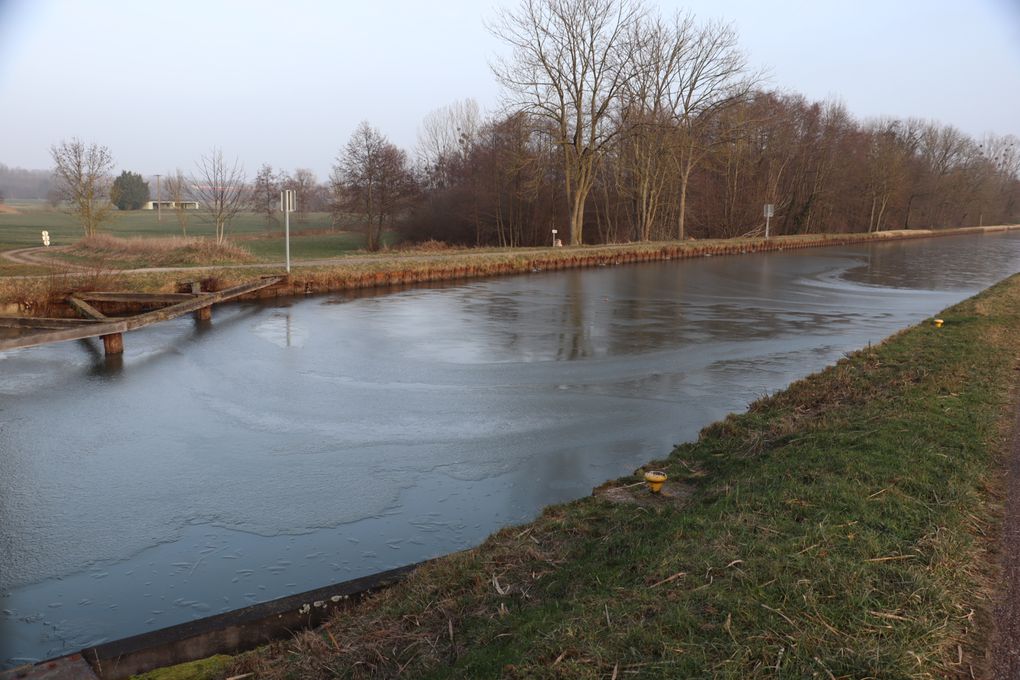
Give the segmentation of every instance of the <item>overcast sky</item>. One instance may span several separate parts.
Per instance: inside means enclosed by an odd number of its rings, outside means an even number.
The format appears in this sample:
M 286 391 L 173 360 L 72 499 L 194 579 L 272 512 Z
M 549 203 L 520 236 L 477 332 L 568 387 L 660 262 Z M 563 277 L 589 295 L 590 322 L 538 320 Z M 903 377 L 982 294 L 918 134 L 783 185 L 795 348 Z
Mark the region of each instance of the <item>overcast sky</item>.
M 196 159 L 215 145 L 241 160 L 250 176 L 263 161 L 285 169 L 310 167 L 322 180 L 358 122 L 366 119 L 409 152 L 413 150 L 420 121 L 430 110 L 469 96 L 491 111 L 500 93 L 487 65 L 502 46 L 484 27 L 497 7 L 517 0 L 334 0 L 145 2 L 137 0 L 0 0 L 0 163 L 29 168 L 50 168 L 49 146 L 72 135 L 109 146 L 120 168 L 147 174 L 193 168 Z M 1020 134 L 1020 0 L 692 0 L 647 3 L 666 14 L 687 7 L 700 19 L 719 18 L 734 22 L 751 65 L 769 69 L 769 87 L 801 93 L 812 99 L 840 98 L 856 117 L 913 116 L 948 122 L 977 137 L 986 132 Z

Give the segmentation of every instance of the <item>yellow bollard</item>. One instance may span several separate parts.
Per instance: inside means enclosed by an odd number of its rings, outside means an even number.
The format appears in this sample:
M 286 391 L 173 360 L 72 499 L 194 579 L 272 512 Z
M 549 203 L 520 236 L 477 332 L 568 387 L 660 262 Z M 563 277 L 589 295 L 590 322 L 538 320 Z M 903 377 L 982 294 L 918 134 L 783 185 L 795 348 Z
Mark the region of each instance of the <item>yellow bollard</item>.
M 649 488 L 652 493 L 659 493 L 664 483 L 667 479 L 667 475 L 661 471 L 649 471 L 644 474 L 645 480 Z
M 940 318 L 936 318 L 933 322 L 935 327 L 937 328 L 941 328 L 943 326 L 944 320 Z

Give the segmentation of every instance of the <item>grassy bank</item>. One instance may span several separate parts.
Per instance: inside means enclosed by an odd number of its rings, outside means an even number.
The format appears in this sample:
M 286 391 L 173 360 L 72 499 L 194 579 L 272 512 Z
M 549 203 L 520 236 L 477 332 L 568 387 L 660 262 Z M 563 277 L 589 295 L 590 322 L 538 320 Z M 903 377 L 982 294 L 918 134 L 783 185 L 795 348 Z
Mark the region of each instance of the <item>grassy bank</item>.
M 1020 344 L 1020 276 L 945 311 L 943 329 L 925 323 L 858 353 L 704 430 L 697 442 L 676 448 L 666 460 L 648 464 L 668 471 L 672 495 L 651 498 L 633 477 L 613 481 L 591 497 L 548 508 L 535 523 L 498 532 L 476 549 L 437 561 L 322 628 L 236 658 L 227 674 L 255 673 L 260 678 L 363 677 L 687 677 L 872 677 L 893 678 L 968 677 L 979 672 L 989 624 L 989 584 L 996 575 L 989 551 L 995 532 L 1003 425 Z
M 382 286 L 403 285 L 581 267 L 607 266 L 628 263 L 854 244 L 937 236 L 972 235 L 1002 231 L 1012 227 L 985 227 L 934 231 L 918 230 L 849 234 L 782 236 L 766 240 L 761 238 L 642 243 L 564 248 L 470 249 L 412 249 L 354 255 L 312 265 L 296 263 L 286 284 L 260 292 L 259 296 L 289 296 Z M 283 273 L 278 266 L 238 266 L 226 268 L 206 267 L 185 270 L 130 272 L 99 266 L 47 278 L 0 277 L 0 313 L 62 314 L 67 311 L 61 300 L 75 290 L 119 289 L 143 292 L 172 292 L 181 280 L 207 279 L 220 288 L 243 282 L 258 276 Z

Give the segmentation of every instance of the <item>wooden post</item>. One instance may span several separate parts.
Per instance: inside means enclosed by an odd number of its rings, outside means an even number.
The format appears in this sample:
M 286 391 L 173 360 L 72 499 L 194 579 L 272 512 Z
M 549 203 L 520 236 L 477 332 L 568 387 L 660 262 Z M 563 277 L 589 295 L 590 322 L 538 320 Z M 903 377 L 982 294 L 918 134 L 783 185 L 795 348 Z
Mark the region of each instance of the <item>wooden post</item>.
M 212 306 L 210 304 L 209 306 L 203 307 L 195 311 L 194 316 L 196 321 L 206 322 L 211 321 L 212 316 L 211 314 L 212 310 Z
M 104 348 L 106 356 L 113 355 L 118 355 L 123 353 L 123 333 L 115 333 L 101 336 L 104 344 Z

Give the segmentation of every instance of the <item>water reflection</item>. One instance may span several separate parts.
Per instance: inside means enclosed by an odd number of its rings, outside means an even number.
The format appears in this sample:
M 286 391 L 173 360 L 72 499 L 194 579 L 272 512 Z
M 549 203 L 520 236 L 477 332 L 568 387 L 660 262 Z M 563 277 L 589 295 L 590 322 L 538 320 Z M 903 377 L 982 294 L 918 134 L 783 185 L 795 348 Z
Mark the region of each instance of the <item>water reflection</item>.
M 49 656 L 104 638 L 124 636 L 472 546 L 498 526 L 527 520 L 546 504 L 585 495 L 593 486 L 667 453 L 710 421 L 954 302 L 1017 269 L 1020 236 L 1000 235 L 967 240 L 947 238 L 869 246 L 605 268 L 217 308 L 211 325 L 184 318 L 131 333 L 120 361 L 109 364 L 94 341 L 0 354 L 0 658 Z

